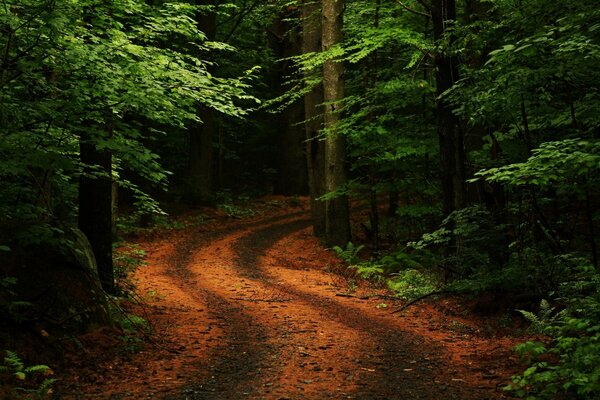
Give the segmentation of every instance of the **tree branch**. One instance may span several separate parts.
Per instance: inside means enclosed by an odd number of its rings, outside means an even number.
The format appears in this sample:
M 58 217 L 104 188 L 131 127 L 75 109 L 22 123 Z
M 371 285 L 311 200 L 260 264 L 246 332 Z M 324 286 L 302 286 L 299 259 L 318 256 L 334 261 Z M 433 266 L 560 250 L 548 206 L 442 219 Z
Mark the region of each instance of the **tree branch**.
M 260 0 L 256 0 L 247 9 L 240 12 L 238 20 L 237 20 L 229 33 L 228 33 L 223 41 L 225 43 L 229 42 L 228 41 L 233 35 L 239 27 L 243 21 L 246 16 L 253 12 L 254 9 L 259 5 L 261 1 Z
M 417 15 L 419 15 L 427 18 L 431 18 L 431 15 L 427 13 L 416 10 L 410 7 L 405 4 L 400 0 L 396 0 L 397 3 L 406 10 Z
M 428 293 L 417 298 L 407 303 L 401 307 L 391 312 L 394 314 L 404 311 L 412 305 L 423 300 L 428 298 L 432 296 L 447 294 L 451 293 L 450 291 L 446 290 L 442 290 L 440 291 L 436 291 Z

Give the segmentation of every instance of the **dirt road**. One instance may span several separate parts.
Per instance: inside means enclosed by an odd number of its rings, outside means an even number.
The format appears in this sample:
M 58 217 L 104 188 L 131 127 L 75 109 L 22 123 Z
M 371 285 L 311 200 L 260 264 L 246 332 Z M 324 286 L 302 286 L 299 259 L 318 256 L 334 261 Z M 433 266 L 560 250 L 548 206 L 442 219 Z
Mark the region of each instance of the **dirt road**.
M 430 304 L 417 305 L 405 315 L 392 314 L 392 309 L 401 304 L 382 296 L 380 289 L 359 288 L 355 297 L 340 297 L 339 293 L 348 291 L 347 282 L 326 270 L 340 263 L 311 236 L 307 209 L 276 208 L 261 216 L 238 220 L 217 219 L 209 223 L 172 232 L 140 244 L 148 253 L 148 265 L 137 272 L 138 292 L 148 299 L 147 316 L 161 338 L 160 348 L 149 346 L 136 355 L 100 365 L 102 372 L 91 383 L 80 377 L 73 378 L 81 384 L 71 387 L 71 398 L 206 400 L 245 399 L 356 399 L 360 400 L 409 399 L 503 399 L 498 384 L 507 380 L 503 364 L 507 364 L 513 342 L 506 338 L 486 338 L 477 328 L 455 316 L 449 318 Z

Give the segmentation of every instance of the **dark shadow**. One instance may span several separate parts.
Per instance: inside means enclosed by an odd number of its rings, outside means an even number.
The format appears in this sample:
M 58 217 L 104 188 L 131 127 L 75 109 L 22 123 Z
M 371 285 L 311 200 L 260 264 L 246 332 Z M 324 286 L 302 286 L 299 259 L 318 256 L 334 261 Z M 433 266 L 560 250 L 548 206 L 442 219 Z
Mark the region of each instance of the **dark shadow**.
M 440 373 L 452 367 L 439 357 L 445 350 L 441 347 L 402 331 L 382 318 L 374 318 L 356 309 L 349 309 L 331 298 L 310 293 L 287 286 L 276 285 L 267 270 L 261 266 L 260 259 L 274 244 L 294 232 L 306 228 L 311 222 L 307 220 L 296 220 L 290 222 L 273 225 L 267 225 L 260 229 L 254 230 L 236 242 L 233 248 L 238 257 L 237 266 L 243 275 L 287 294 L 293 299 L 297 299 L 317 309 L 319 313 L 334 321 L 355 330 L 364 330 L 365 326 L 373 327 L 369 333 L 373 340 L 369 347 L 377 347 L 379 357 L 368 357 L 367 353 L 356 370 L 363 368 L 377 371 L 361 373 L 357 380 L 360 387 L 353 395 L 352 399 L 367 400 L 391 400 L 395 399 L 418 400 L 454 399 L 459 400 L 490 399 L 499 397 L 497 393 L 487 393 L 460 380 L 435 383 L 436 378 L 449 375 Z M 339 392 L 323 393 L 323 398 L 337 398 Z

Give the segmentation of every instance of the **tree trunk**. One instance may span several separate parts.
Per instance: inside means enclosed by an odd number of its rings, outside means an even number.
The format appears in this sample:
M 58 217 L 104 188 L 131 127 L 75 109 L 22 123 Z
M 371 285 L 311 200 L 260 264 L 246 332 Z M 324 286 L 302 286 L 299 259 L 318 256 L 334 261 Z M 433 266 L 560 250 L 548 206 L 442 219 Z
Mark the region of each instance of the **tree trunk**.
M 346 144 L 345 137 L 338 132 L 338 126 L 341 119 L 341 106 L 340 102 L 344 96 L 343 67 L 342 61 L 335 59 L 330 59 L 323 65 L 323 81 L 325 106 L 324 125 L 327 132 L 325 142 L 325 158 L 326 162 L 325 171 L 325 184 L 327 192 L 334 192 L 342 188 L 346 183 L 345 161 L 346 157 Z M 326 242 L 330 245 L 346 245 L 350 239 L 349 209 L 347 196 L 339 196 L 335 199 L 326 201 L 325 209 L 326 215 Z M 343 0 L 324 0 L 322 11 L 322 51 L 327 51 L 336 45 L 342 43 L 343 5 Z
M 444 50 L 439 52 L 435 59 L 437 88 L 437 101 L 438 135 L 440 148 L 441 168 L 441 179 L 443 194 L 443 209 L 445 216 L 465 206 L 465 181 L 466 177 L 465 164 L 464 135 L 460 128 L 457 117 L 453 114 L 451 106 L 446 100 L 439 97 L 445 92 L 458 80 L 458 61 Z M 456 19 L 456 0 L 433 0 L 431 8 L 433 26 L 434 38 L 439 43 L 447 34 L 447 25 Z
M 278 129 L 274 132 L 277 136 L 278 150 L 278 169 L 279 175 L 276 190 L 277 194 L 290 195 L 302 195 L 307 193 L 308 189 L 307 162 L 305 151 L 305 132 L 302 125 L 304 118 L 304 100 L 299 99 L 285 109 L 279 116 Z M 289 77 L 298 74 L 289 58 L 300 55 L 302 48 L 302 38 L 297 29 L 290 25 L 289 18 L 298 17 L 289 11 L 282 14 L 276 18 L 270 28 L 270 46 L 279 62 L 277 62 L 272 71 L 274 92 L 278 95 L 282 95 L 291 89 L 286 81 Z
M 324 176 L 325 164 L 325 142 L 318 137 L 323 125 L 324 106 L 324 96 L 322 84 L 317 84 L 304 98 L 306 146 L 309 191 L 311 200 L 311 209 L 314 235 L 318 237 L 325 237 L 325 202 L 316 200 L 326 193 Z M 302 9 L 303 27 L 303 36 L 302 50 L 303 54 L 321 51 L 321 13 L 319 1 L 307 0 Z M 307 80 L 320 76 L 320 71 L 314 70 L 306 74 Z
M 198 115 L 202 122 L 198 123 L 190 130 L 189 145 L 189 167 L 188 198 L 191 203 L 197 205 L 211 205 L 214 201 L 212 171 L 212 145 L 213 133 L 215 130 L 215 119 L 213 110 L 201 105 L 198 108 Z
M 379 212 L 377 192 L 377 169 L 373 168 L 370 174 L 370 220 L 373 238 L 373 245 L 374 253 L 378 255 L 379 249 L 379 238 L 380 234 L 379 229 Z M 368 67 L 368 72 L 369 78 L 365 90 L 375 89 L 377 85 L 378 63 L 378 52 L 374 51 L 371 57 L 370 63 Z M 380 18 L 381 0 L 375 0 L 374 29 L 379 27 Z M 370 120 L 374 120 L 376 117 L 371 113 L 369 117 Z
M 93 250 L 96 260 L 99 278 L 103 288 L 107 293 L 115 294 L 115 288 L 112 253 L 113 235 L 113 192 L 112 171 L 112 153 L 106 150 L 98 150 L 88 134 L 82 133 L 80 139 L 80 160 L 84 166 L 98 168 L 107 176 L 99 177 L 81 177 L 79 187 L 79 228 L 87 237 Z
M 212 205 L 214 201 L 213 178 L 213 138 L 215 130 L 215 117 L 214 110 L 205 106 L 201 105 L 198 108 L 198 115 L 202 122 L 197 124 L 190 130 L 189 145 L 189 169 L 187 198 L 194 204 L 199 205 Z M 215 40 L 216 36 L 216 13 L 214 9 L 209 12 L 204 11 L 197 15 L 198 28 L 204 33 L 209 41 Z M 197 0 L 195 4 L 203 6 L 216 6 L 216 0 Z

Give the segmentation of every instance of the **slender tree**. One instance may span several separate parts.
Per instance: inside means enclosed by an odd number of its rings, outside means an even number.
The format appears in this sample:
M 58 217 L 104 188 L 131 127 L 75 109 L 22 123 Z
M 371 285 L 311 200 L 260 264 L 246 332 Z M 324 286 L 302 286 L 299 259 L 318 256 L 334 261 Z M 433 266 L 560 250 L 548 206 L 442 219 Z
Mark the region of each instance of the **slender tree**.
M 113 210 L 112 154 L 108 149 L 98 149 L 88 133 L 82 133 L 80 137 L 80 161 L 88 169 L 80 179 L 79 188 L 79 204 L 78 225 L 90 241 L 96 260 L 100 280 L 103 288 L 107 293 L 115 294 L 115 288 L 113 264 L 113 253 L 112 249 L 114 225 Z
M 304 118 L 304 99 L 298 99 L 280 113 L 276 132 L 278 149 L 278 167 L 279 173 L 276 192 L 285 195 L 297 195 L 306 194 L 308 189 L 307 162 L 305 154 L 305 131 L 302 125 Z M 297 18 L 298 9 L 290 8 L 279 14 L 273 21 L 269 30 L 269 44 L 274 54 L 279 61 L 272 67 L 272 83 L 274 91 L 278 95 L 283 95 L 290 90 L 290 85 L 285 81 L 291 76 L 297 74 L 296 66 L 289 58 L 298 56 L 302 51 L 302 36 L 299 28 L 290 24 L 290 18 Z
M 458 124 L 458 119 L 452 111 L 450 104 L 444 99 L 443 94 L 454 85 L 459 78 L 457 59 L 451 55 L 442 43 L 443 40 L 452 40 L 448 33 L 448 25 L 453 23 L 456 19 L 456 0 L 434 0 L 431 4 L 431 13 L 434 37 L 440 49 L 435 57 L 437 92 L 437 126 L 440 149 L 441 167 L 441 176 L 443 196 L 443 211 L 446 216 L 453 211 L 465 207 L 465 182 L 466 178 L 465 165 L 464 135 Z
M 341 59 L 331 58 L 324 63 L 323 70 L 323 80 L 325 105 L 324 126 L 326 130 L 325 150 L 325 185 L 328 192 L 335 192 L 343 188 L 346 183 L 346 143 L 345 138 L 338 130 L 338 126 L 341 119 L 341 101 L 344 96 L 343 65 Z M 329 245 L 345 245 L 350 239 L 349 209 L 347 196 L 341 195 L 327 201 L 325 206 L 326 220 L 326 240 Z M 324 0 L 322 8 L 322 50 L 326 52 L 342 43 L 343 11 L 343 0 Z
M 319 134 L 323 126 L 323 120 L 324 110 L 323 106 L 324 100 L 323 86 L 321 82 L 321 71 L 314 69 L 306 73 L 306 81 L 314 85 L 309 93 L 304 96 L 306 144 L 309 186 L 311 201 L 311 208 L 313 224 L 313 231 L 316 236 L 321 237 L 325 236 L 325 202 L 316 200 L 326 193 L 324 176 L 325 164 L 325 142 L 319 138 Z M 305 54 L 318 52 L 322 50 L 321 39 L 321 6 L 320 1 L 312 0 L 305 0 L 302 10 L 303 32 L 302 52 Z
M 213 180 L 213 139 L 216 127 L 214 110 L 204 105 L 198 105 L 198 116 L 202 122 L 197 123 L 190 129 L 189 142 L 188 199 L 195 204 L 204 204 L 206 205 L 214 203 Z M 216 0 L 197 0 L 196 4 L 202 6 L 213 7 L 210 9 L 205 9 L 200 11 L 197 16 L 198 29 L 204 33 L 208 41 L 214 41 L 217 33 Z

